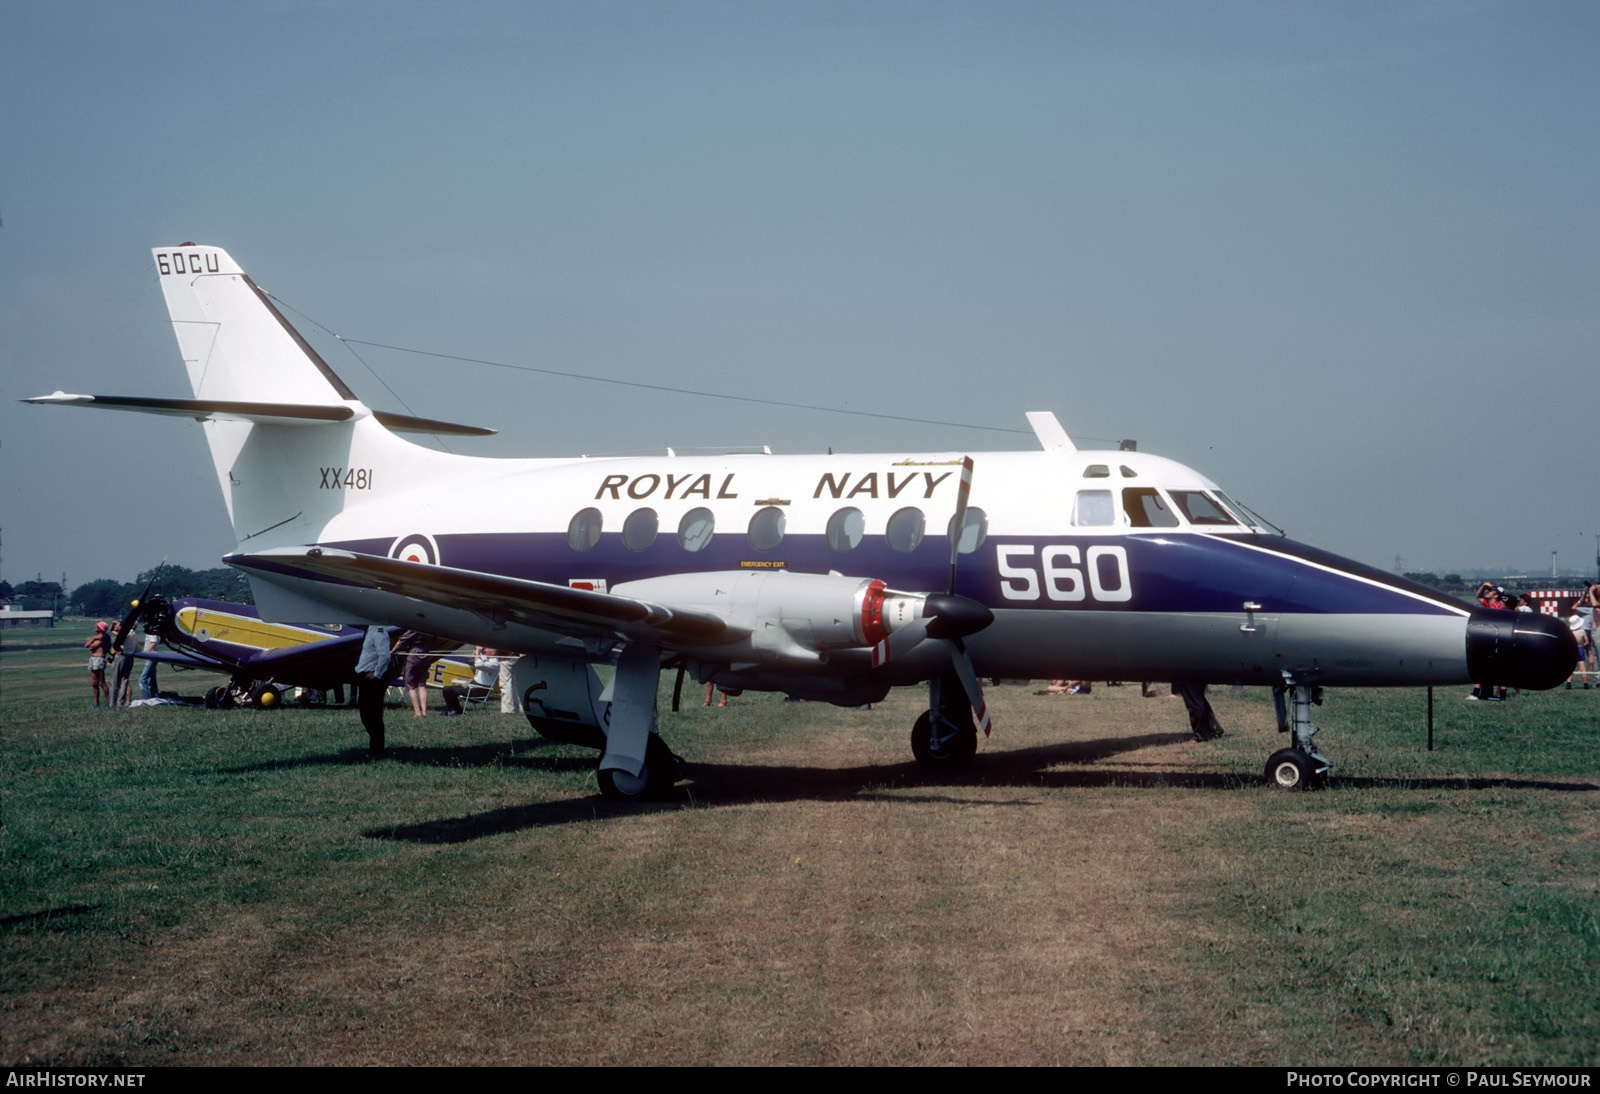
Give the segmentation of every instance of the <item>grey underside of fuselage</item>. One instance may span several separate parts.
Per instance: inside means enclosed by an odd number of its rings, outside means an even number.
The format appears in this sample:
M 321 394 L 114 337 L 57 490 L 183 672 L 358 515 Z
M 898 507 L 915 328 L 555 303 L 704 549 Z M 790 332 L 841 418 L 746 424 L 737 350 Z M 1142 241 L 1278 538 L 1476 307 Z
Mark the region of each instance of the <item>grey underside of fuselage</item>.
M 1465 648 L 1466 616 L 1452 615 L 1350 614 L 1258 614 L 1248 620 L 1241 613 L 1167 613 L 998 610 L 993 624 L 967 641 L 980 675 L 1036 678 L 1129 679 L 1277 685 L 1287 670 L 1304 682 L 1333 686 L 1415 686 L 1469 682 Z

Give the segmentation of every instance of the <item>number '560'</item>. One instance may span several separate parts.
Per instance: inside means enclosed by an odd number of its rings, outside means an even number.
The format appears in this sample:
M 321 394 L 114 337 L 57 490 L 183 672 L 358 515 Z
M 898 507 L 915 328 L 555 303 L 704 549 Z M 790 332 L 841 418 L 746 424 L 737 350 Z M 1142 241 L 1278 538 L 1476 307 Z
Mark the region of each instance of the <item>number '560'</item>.
M 1099 602 L 1125 602 L 1131 600 L 1132 592 L 1125 547 L 1103 545 L 1091 546 L 1083 553 L 1077 545 L 1048 545 L 1039 550 L 1035 559 L 1035 546 L 999 544 L 995 547 L 1002 594 L 1005 599 L 1021 601 L 1039 600 L 1042 595 L 1051 601 L 1076 602 L 1090 599 Z

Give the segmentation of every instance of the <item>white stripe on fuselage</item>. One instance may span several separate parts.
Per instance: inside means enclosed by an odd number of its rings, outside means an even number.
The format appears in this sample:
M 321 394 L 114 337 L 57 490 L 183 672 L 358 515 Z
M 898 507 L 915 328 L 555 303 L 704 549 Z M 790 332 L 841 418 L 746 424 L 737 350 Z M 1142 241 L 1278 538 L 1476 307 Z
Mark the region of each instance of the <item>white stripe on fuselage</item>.
M 1371 587 L 1402 595 L 1430 606 L 1447 610 L 1464 618 L 1470 616 L 1471 612 L 1469 608 L 1448 603 L 1445 599 L 1433 597 L 1353 572 L 1322 564 L 1292 553 L 1275 550 L 1269 545 L 1258 544 L 1232 539 L 1238 546 L 1326 573 L 1365 584 Z

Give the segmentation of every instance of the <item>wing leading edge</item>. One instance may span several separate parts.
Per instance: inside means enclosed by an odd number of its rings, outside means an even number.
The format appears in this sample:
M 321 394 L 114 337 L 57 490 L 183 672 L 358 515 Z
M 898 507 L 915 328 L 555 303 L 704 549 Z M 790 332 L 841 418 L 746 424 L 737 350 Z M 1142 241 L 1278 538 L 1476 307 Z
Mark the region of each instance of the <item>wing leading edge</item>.
M 582 638 L 605 636 L 662 646 L 715 644 L 739 638 L 722 618 L 707 612 L 675 608 L 638 599 L 533 581 L 328 548 L 297 547 L 226 556 L 224 562 L 271 579 L 274 574 L 339 582 Z

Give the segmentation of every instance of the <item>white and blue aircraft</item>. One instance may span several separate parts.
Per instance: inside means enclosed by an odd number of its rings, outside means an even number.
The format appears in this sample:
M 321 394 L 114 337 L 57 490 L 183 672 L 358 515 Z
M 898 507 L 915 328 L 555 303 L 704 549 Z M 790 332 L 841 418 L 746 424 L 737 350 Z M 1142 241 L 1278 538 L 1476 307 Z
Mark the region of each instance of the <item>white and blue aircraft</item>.
M 656 734 L 659 671 L 670 666 L 731 692 L 749 688 L 850 705 L 880 700 L 892 686 L 928 682 L 930 704 L 911 734 L 914 755 L 929 765 L 970 762 L 988 719 L 979 677 L 1125 679 L 1271 686 L 1290 745 L 1270 757 L 1266 777 L 1284 789 L 1314 785 L 1331 767 L 1312 741 L 1310 709 L 1324 687 L 1491 683 L 1539 689 L 1562 683 L 1577 659 L 1569 629 L 1549 616 L 1477 608 L 1420 585 L 1273 534 L 1207 479 L 1178 463 L 1139 451 L 1079 451 L 1051 413 L 1029 413 L 1039 451 L 681 457 L 505 459 L 446 454 L 408 442 L 398 433 L 485 434 L 492 431 L 370 410 L 221 248 L 186 244 L 153 252 L 194 399 L 53 395 L 28 401 L 197 418 L 202 423 L 239 545 L 224 561 L 248 574 L 262 618 L 302 623 L 395 625 L 522 654 L 514 681 L 539 732 L 600 748 L 599 785 L 613 798 L 660 794 L 677 780 L 677 760 Z

